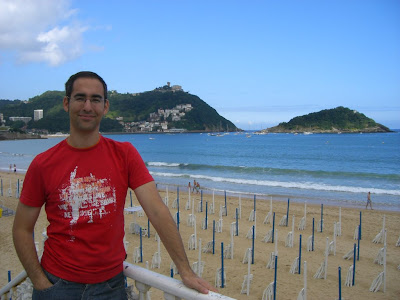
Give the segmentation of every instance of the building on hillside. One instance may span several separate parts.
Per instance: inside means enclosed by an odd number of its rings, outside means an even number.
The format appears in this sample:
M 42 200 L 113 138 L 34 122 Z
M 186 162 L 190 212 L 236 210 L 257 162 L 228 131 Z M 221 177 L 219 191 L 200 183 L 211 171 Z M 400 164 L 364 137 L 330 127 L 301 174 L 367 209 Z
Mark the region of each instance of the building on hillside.
M 179 110 L 183 110 L 187 112 L 191 110 L 193 109 L 191 108 L 193 108 L 191 104 L 180 104 L 175 107 Z
M 37 110 L 34 110 L 34 121 L 37 121 L 43 118 L 43 110 L 41 109 Z
M 14 122 L 17 121 L 22 121 L 27 124 L 28 122 L 32 120 L 32 118 L 30 117 L 9 117 L 9 120 Z

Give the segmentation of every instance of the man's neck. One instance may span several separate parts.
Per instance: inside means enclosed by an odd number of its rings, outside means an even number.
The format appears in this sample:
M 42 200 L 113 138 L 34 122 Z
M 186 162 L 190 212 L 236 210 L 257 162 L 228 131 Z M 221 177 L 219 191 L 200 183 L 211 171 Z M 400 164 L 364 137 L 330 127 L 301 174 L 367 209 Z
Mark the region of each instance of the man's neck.
M 100 136 L 99 132 L 93 133 L 83 134 L 81 133 L 77 134 L 73 132 L 71 132 L 69 137 L 67 139 L 68 144 L 73 147 L 76 148 L 88 148 L 93 146 L 99 142 Z

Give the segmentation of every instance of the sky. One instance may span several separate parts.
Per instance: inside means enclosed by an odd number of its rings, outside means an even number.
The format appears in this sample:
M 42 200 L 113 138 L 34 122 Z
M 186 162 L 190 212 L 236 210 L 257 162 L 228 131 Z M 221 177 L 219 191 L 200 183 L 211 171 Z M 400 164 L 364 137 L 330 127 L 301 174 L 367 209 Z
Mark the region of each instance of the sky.
M 300 115 L 341 106 L 356 110 L 392 129 L 400 129 L 400 0 L 285 0 L 279 1 L 193 0 L 147 1 L 57 0 L 0 0 L 0 99 L 27 100 L 48 90 L 64 90 L 64 84 L 70 75 L 82 70 L 94 71 L 104 78 L 110 90 L 127 93 L 148 91 L 168 83 L 181 85 L 184 90 L 199 97 L 238 127 L 243 129 L 256 130 L 274 126 Z

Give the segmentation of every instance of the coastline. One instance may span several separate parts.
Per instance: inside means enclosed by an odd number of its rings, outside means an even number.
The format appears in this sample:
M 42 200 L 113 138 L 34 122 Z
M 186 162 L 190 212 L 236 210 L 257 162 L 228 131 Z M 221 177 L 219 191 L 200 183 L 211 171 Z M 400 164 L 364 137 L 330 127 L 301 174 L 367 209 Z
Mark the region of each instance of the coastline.
M 322 233 L 315 231 L 315 251 L 308 252 L 306 247 L 308 238 L 312 231 L 312 218 L 317 223 L 321 217 L 321 205 L 307 203 L 307 218 L 305 230 L 298 230 L 299 221 L 304 214 L 305 203 L 290 201 L 289 226 L 278 226 L 279 222 L 287 211 L 287 202 L 277 200 L 279 195 L 272 195 L 273 211 L 276 215 L 275 228 L 278 232 L 278 268 L 277 295 L 278 299 L 295 299 L 303 286 L 303 275 L 289 273 L 292 262 L 298 254 L 299 246 L 299 234 L 303 235 L 302 261 L 307 260 L 308 299 L 332 299 L 338 296 L 338 266 L 342 268 L 342 295 L 344 299 L 396 299 L 400 297 L 400 288 L 397 280 L 400 273 L 397 267 L 400 263 L 400 247 L 395 246 L 400 233 L 400 212 L 369 210 L 345 207 L 341 207 L 342 235 L 336 238 L 336 255 L 328 256 L 328 271 L 326 280 L 312 278 L 322 263 L 327 238 L 332 241 L 334 224 L 339 219 L 339 206 L 325 205 L 323 210 L 325 227 Z M 241 288 L 248 266 L 242 262 L 246 249 L 251 247 L 252 241 L 245 236 L 255 223 L 248 220 L 255 203 L 252 198 L 243 196 L 241 200 L 242 206 L 242 216 L 239 222 L 239 236 L 234 237 L 234 259 L 224 259 L 226 274 L 226 287 L 219 289 L 221 293 L 237 299 L 250 299 L 246 295 L 240 293 Z M 266 268 L 270 253 L 274 251 L 274 244 L 261 242 L 263 238 L 273 225 L 262 223 L 270 209 L 270 199 L 256 199 L 257 208 L 255 251 L 255 261 L 250 270 L 254 277 L 249 291 L 251 299 L 261 299 L 263 291 L 273 279 L 274 271 Z M 202 253 L 202 259 L 205 263 L 203 277 L 214 284 L 216 270 L 221 264 L 220 244 L 224 242 L 224 250 L 230 242 L 229 226 L 235 221 L 233 213 L 239 202 L 238 196 L 227 193 L 228 216 L 223 216 L 223 231 L 216 234 L 215 253 Z M 13 216 L 0 218 L 0 235 L 2 242 L 0 246 L 0 253 L 2 257 L 2 271 L 0 275 L 0 287 L 7 283 L 7 270 L 11 270 L 12 278 L 23 270 L 13 247 L 11 232 Z M 383 266 L 373 263 L 383 244 L 375 244 L 371 242 L 382 228 L 382 221 L 384 214 L 386 219 L 387 239 L 387 272 L 386 293 L 382 293 L 383 285 L 378 293 L 369 292 L 369 288 L 374 278 L 383 270 Z M 362 239 L 360 243 L 360 259 L 356 265 L 356 284 L 352 287 L 345 287 L 346 272 L 354 261 L 342 259 L 344 255 L 353 248 L 355 227 L 359 224 L 360 212 L 362 213 Z M 186 224 L 191 210 L 184 209 L 189 197 L 186 188 L 181 188 L 179 192 L 181 221 L 179 229 L 191 264 L 198 260 L 198 250 L 188 250 L 188 241 L 194 229 Z M 214 193 L 215 214 L 208 214 L 208 230 L 201 229 L 201 224 L 205 217 L 205 213 L 196 213 L 197 236 L 202 239 L 202 247 L 212 239 L 212 220 L 218 220 L 220 207 L 225 201 L 224 194 Z M 4 192 L 9 185 L 9 179 L 14 187 L 18 179 L 23 180 L 24 173 L 0 172 L 0 177 L 3 181 L 3 196 L 0 196 L 1 203 L 14 211 L 18 202 L 14 195 L 8 197 Z M 129 225 L 132 221 L 133 215 L 125 214 L 126 239 L 129 243 L 127 251 L 128 256 L 127 261 L 132 262 L 134 248 L 139 246 L 139 237 L 129 233 Z M 157 250 L 157 244 L 154 239 L 154 230 L 151 226 L 151 238 L 143 238 L 144 262 L 137 264 L 145 267 L 145 261 L 151 262 L 152 256 Z M 48 223 L 43 208 L 35 230 L 35 239 L 41 243 L 43 230 Z M 154 271 L 169 276 L 170 259 L 163 245 L 161 249 L 162 258 L 161 268 Z M 285 240 L 291 229 L 291 219 L 295 215 L 294 248 L 285 247 Z M 168 196 L 171 214 L 175 215 L 178 210 L 171 205 L 177 197 L 176 186 L 169 186 Z M 211 204 L 213 200 L 212 193 L 203 193 L 203 204 Z M 201 194 L 191 194 L 191 198 L 197 208 L 201 200 Z M 135 219 L 142 227 L 147 228 L 146 216 Z M 155 299 L 161 299 L 163 295 L 154 289 L 151 296 Z M 167 197 L 165 187 L 160 184 L 159 191 L 162 198 Z M 131 206 L 130 193 L 128 191 L 125 206 Z M 136 198 L 132 192 L 132 204 L 138 205 Z M 174 275 L 179 279 L 179 275 Z

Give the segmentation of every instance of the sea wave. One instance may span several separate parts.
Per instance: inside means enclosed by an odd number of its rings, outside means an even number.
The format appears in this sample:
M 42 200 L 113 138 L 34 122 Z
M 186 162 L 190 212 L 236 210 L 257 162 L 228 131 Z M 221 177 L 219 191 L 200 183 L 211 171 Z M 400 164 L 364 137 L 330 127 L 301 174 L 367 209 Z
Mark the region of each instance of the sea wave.
M 260 174 L 283 175 L 300 175 L 309 176 L 317 178 L 328 176 L 328 177 L 339 178 L 369 178 L 389 180 L 400 181 L 400 174 L 387 174 L 369 173 L 338 171 L 307 170 L 303 169 L 287 169 L 267 167 L 262 167 L 236 166 L 214 165 L 201 164 L 179 163 L 155 162 L 146 162 L 147 166 L 152 167 L 175 168 L 182 170 L 202 170 L 230 172 L 245 174 Z
M 182 164 L 177 163 L 173 163 L 159 162 L 147 162 L 146 165 L 148 166 L 165 167 L 178 167 Z
M 388 190 L 376 188 L 369 188 L 353 186 L 348 186 L 332 185 L 310 182 L 295 182 L 287 181 L 289 182 L 279 181 L 259 180 L 245 179 L 235 178 L 217 177 L 204 175 L 182 174 L 162 172 L 149 172 L 154 176 L 164 177 L 185 178 L 190 178 L 200 180 L 206 180 L 216 182 L 223 182 L 231 184 L 253 185 L 269 187 L 277 187 L 299 189 L 311 190 L 326 191 L 341 192 L 358 193 L 366 193 L 370 191 L 371 193 L 376 194 L 389 195 L 400 196 L 400 190 Z

